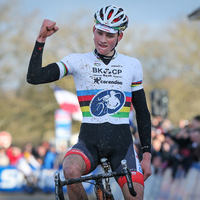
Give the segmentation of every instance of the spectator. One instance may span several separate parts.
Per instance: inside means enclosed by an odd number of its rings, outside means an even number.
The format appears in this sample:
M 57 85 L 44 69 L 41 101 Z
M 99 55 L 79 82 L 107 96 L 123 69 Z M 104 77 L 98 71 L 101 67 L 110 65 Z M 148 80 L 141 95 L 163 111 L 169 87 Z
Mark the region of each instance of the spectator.
M 47 151 L 46 147 L 42 145 L 39 145 L 36 149 L 35 153 L 34 153 L 37 160 L 40 164 L 41 165 L 43 165 L 45 156 Z
M 19 171 L 23 174 L 27 184 L 28 188 L 32 189 L 29 191 L 32 192 L 33 192 L 36 186 L 37 179 L 34 174 L 33 171 L 33 170 L 30 164 L 29 165 L 30 160 L 34 157 L 30 154 L 32 156 L 27 159 L 25 156 L 27 156 L 27 155 L 20 157 L 17 161 L 16 166 Z
M 153 117 L 151 121 L 152 125 L 152 127 L 156 128 L 160 128 L 163 120 L 164 119 L 160 116 L 157 116 Z
M 199 162 L 200 160 L 200 128 L 196 129 L 192 129 L 190 133 L 190 138 L 192 142 L 192 155 L 193 159 L 195 162 Z
M 55 146 L 54 145 L 50 145 L 49 149 L 46 154 L 44 158 L 43 168 L 46 169 L 53 169 L 54 165 L 54 162 L 57 155 Z
M 35 156 L 35 150 L 32 143 L 28 142 L 24 147 L 23 154 L 24 157 L 30 166 L 34 169 L 40 169 L 41 165 L 37 160 Z
M 172 177 L 174 178 L 176 177 L 178 168 L 182 167 L 186 175 L 190 168 L 194 162 L 200 162 L 200 115 L 197 115 L 192 119 L 190 125 L 188 120 L 182 119 L 179 122 L 178 128 L 173 127 L 172 123 L 167 119 L 163 119 L 160 117 L 153 117 L 152 122 L 152 129 L 151 133 L 152 143 L 152 164 L 154 168 L 154 173 L 158 173 L 159 171 L 164 169 L 168 167 L 172 167 Z
M 8 158 L 9 156 L 10 165 L 12 165 L 16 166 L 18 161 L 23 155 L 21 149 L 15 146 L 12 146 L 8 148 L 7 153 Z
M 162 168 L 165 169 L 172 166 L 174 154 L 175 155 L 177 154 L 179 149 L 178 150 L 178 146 L 173 139 L 172 139 L 170 134 L 165 134 L 165 140 L 162 144 L 161 148 L 162 160 Z
M 174 155 L 172 167 L 173 167 L 172 177 L 175 178 L 176 173 L 179 166 L 181 165 L 185 171 L 185 175 L 186 175 L 192 164 L 191 146 L 192 143 L 189 136 L 189 129 L 187 126 L 179 131 L 175 137 L 172 137 L 174 141 L 178 144 L 179 148 L 179 149 L 178 153 Z
M 27 142 L 29 143 L 26 143 L 23 149 L 24 152 L 28 152 L 32 154 L 33 150 L 33 144 L 31 142 Z
M 161 125 L 160 122 L 158 126 L 154 126 L 157 124 L 155 122 L 154 125 L 151 130 L 152 144 L 152 163 L 154 167 L 154 172 L 155 174 L 162 170 L 162 154 L 161 150 L 162 144 L 165 140 L 165 137 L 163 133 L 163 129 L 159 126 Z M 161 120 L 156 120 L 156 122 L 160 121 Z M 161 119 L 162 118 L 158 118 L 156 119 Z M 155 119 L 157 118 L 153 118 Z
M 161 126 L 162 129 L 164 134 L 169 132 L 173 129 L 173 125 L 171 121 L 170 120 L 166 118 L 166 119 L 163 120 Z
M 191 127 L 192 129 L 196 129 L 200 128 L 200 115 L 198 115 L 194 117 L 191 122 Z
M 63 158 L 65 154 L 65 152 L 66 152 L 68 148 L 67 149 L 66 143 L 62 143 L 64 144 L 60 144 L 58 148 L 58 145 L 56 149 L 57 150 L 57 154 L 55 159 L 53 168 L 56 169 L 61 170 L 62 168 Z
M 9 159 L 7 155 L 6 154 L 6 149 L 4 147 L 0 146 L 0 166 L 3 166 L 4 167 L 9 165 Z
M 154 167 L 154 174 L 156 174 L 160 171 L 162 162 L 161 149 L 162 142 L 157 138 L 155 137 L 152 141 L 152 163 Z
M 184 128 L 189 125 L 189 121 L 185 119 L 181 119 L 180 121 L 179 119 L 179 127 L 180 129 Z
M 46 148 L 46 152 L 47 152 L 50 146 L 50 143 L 46 141 L 43 141 L 42 144 L 42 146 Z

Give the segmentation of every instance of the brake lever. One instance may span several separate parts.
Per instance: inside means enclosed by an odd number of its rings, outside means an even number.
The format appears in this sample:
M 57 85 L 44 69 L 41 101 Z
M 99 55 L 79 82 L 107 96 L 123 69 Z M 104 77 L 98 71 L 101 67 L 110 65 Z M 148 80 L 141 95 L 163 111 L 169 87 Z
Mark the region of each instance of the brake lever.
M 130 194 L 135 197 L 137 194 L 135 190 L 134 189 L 133 184 L 131 178 L 131 173 L 127 166 L 127 161 L 126 160 L 122 160 L 121 162 L 123 170 L 126 176 L 128 186 Z
M 63 192 L 62 185 L 60 185 L 60 175 L 58 171 L 57 170 L 54 174 L 55 188 L 55 200 L 65 200 Z

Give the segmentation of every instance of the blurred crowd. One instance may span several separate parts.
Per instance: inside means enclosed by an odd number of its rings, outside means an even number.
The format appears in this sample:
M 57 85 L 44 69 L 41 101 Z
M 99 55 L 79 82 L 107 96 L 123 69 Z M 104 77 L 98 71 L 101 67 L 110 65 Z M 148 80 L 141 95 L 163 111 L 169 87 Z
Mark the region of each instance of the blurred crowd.
M 199 163 L 200 159 L 200 115 L 193 117 L 190 121 L 188 120 L 179 120 L 179 127 L 174 127 L 170 120 L 159 116 L 152 118 L 152 129 L 151 133 L 152 147 L 152 163 L 155 174 L 159 173 L 163 173 L 165 169 L 170 167 L 172 170 L 172 179 L 176 178 L 178 169 L 182 169 L 185 175 L 186 175 L 191 166 L 195 163 Z M 139 155 L 140 160 L 141 156 L 140 145 L 139 140 L 137 132 L 134 133 L 135 142 L 135 146 Z
M 53 145 L 46 141 L 41 143 L 43 144 L 36 146 L 35 146 L 31 143 L 30 142 L 26 144 L 25 145 L 23 149 L 18 148 L 20 147 L 14 146 L 12 145 L 8 148 L 7 149 L 0 146 L 0 166 L 4 166 L 5 167 L 9 165 L 14 166 L 15 166 L 20 169 L 25 167 L 26 163 L 30 167 L 27 167 L 27 171 L 30 169 L 60 169 L 62 164 L 62 160 L 60 159 L 60 155 L 57 153 L 56 148 L 54 144 Z
M 180 167 L 184 170 L 186 174 L 194 162 L 199 162 L 200 158 L 200 115 L 190 120 L 180 120 L 178 128 L 173 126 L 169 119 L 158 116 L 152 118 L 152 129 L 151 133 L 152 147 L 152 164 L 154 167 L 154 173 L 161 173 L 168 167 L 172 168 L 172 177 L 175 178 L 177 171 Z M 65 152 L 57 152 L 55 145 L 46 141 L 35 147 L 31 142 L 25 144 L 23 149 L 12 145 L 8 148 L 4 148 L 0 145 L 0 167 L 15 166 L 23 173 L 26 178 L 31 178 L 34 170 L 49 169 L 62 169 L 62 162 Z M 136 129 L 133 130 L 133 135 L 135 147 L 136 150 L 140 159 L 142 155 L 141 153 L 139 137 Z
M 39 144 L 41 145 L 35 146 L 30 142 L 26 144 L 25 144 L 23 149 L 13 145 L 7 148 L 2 148 L 4 147 L 0 146 L 0 167 L 6 168 L 7 167 L 14 167 L 18 169 L 23 175 L 26 181 L 27 189 L 26 187 L 27 191 L 31 193 L 35 191 L 38 187 L 37 188 L 38 181 L 42 172 L 43 169 L 47 169 L 49 170 L 53 169 L 58 170 L 62 168 L 62 161 L 64 156 L 64 152 L 60 152 L 56 151 L 56 147 L 55 144 L 50 144 L 52 143 L 46 141 Z

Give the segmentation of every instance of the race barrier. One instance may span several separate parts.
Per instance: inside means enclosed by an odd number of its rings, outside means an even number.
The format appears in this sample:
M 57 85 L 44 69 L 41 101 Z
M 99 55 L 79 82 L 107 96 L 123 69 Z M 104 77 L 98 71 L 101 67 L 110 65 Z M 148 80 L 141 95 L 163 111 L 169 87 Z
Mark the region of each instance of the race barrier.
M 145 181 L 145 185 L 144 200 L 200 200 L 200 163 L 195 163 L 191 168 L 186 176 L 185 175 L 183 170 L 179 170 L 175 179 L 172 179 L 172 171 L 169 167 L 163 173 L 153 174 L 150 178 Z M 0 192 L 32 192 L 28 186 L 23 174 L 17 168 L 12 166 L 5 167 L 0 167 Z M 55 170 L 50 170 L 45 169 L 38 171 L 34 171 L 33 175 L 38 179 L 36 184 L 37 188 L 36 192 L 38 191 L 46 193 L 54 193 L 54 176 Z M 112 192 L 117 200 L 124 200 L 120 189 L 118 185 L 112 177 L 110 180 Z M 93 185 L 88 183 L 84 183 L 84 187 L 88 195 L 94 195 L 94 189 Z M 98 168 L 91 174 L 97 174 L 102 172 L 102 168 Z M 63 172 L 60 170 L 61 180 L 64 180 Z M 67 193 L 66 187 L 64 187 L 64 192 Z
M 182 169 L 179 169 L 174 180 L 172 178 L 172 170 L 169 168 L 166 169 L 163 174 L 152 174 L 152 175 L 145 183 L 145 189 L 144 200 L 199 200 L 200 198 L 200 163 L 195 163 L 197 164 L 194 164 L 186 175 Z
M 15 167 L 9 166 L 7 167 L 0 167 L 0 192 L 12 192 L 21 191 L 23 190 L 24 178 L 23 174 L 16 169 Z
M 54 174 L 56 170 L 42 169 L 44 170 L 33 171 L 33 174 L 32 179 L 36 180 L 36 182 L 30 186 L 27 182 L 22 172 L 17 169 L 17 168 L 13 166 L 10 166 L 6 167 L 0 167 L 0 192 L 26 192 L 31 193 L 36 191 L 37 192 L 38 191 L 46 193 L 52 193 L 55 191 Z M 88 194 L 93 194 L 93 185 L 88 183 L 83 183 L 85 189 Z M 61 170 L 60 172 L 61 180 L 64 180 L 63 172 Z M 64 187 L 64 192 L 66 192 L 66 187 Z M 97 173 L 98 168 L 97 170 L 92 173 Z
M 36 189 L 34 192 L 34 188 L 28 187 L 26 179 L 25 179 L 23 174 L 17 168 L 12 166 L 7 166 L 9 167 L 0 167 L 0 193 L 9 192 L 15 193 L 16 192 L 22 192 L 20 193 L 26 192 L 30 193 L 37 192 L 50 193 L 54 193 L 55 191 L 54 174 L 56 170 L 49 170 L 45 169 L 37 171 L 33 171 L 33 175 L 37 180 L 36 185 Z M 110 178 L 110 182 L 113 194 L 116 200 L 117 199 L 123 199 L 123 197 L 119 186 L 116 182 L 114 178 Z M 83 185 L 86 191 L 89 196 L 93 196 L 94 194 L 94 188 L 93 184 L 87 183 L 83 183 Z M 103 171 L 100 166 L 95 171 L 90 174 L 96 174 L 103 173 Z M 61 180 L 64 180 L 63 172 L 60 169 L 60 176 Z M 62 190 L 67 194 L 67 190 L 65 186 Z

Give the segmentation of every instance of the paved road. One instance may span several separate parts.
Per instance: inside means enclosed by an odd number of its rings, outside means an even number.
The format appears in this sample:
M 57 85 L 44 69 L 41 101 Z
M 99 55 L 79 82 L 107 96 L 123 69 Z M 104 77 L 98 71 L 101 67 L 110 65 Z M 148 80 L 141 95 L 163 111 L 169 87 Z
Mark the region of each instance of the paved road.
M 31 195 L 26 194 L 14 193 L 0 193 L 0 200 L 55 200 L 54 194 L 38 194 L 40 193 Z M 93 197 L 89 197 L 89 200 L 94 200 L 94 198 Z M 66 196 L 65 199 L 65 200 L 69 200 Z
M 31 195 L 27 194 L 13 193 L 9 193 L 3 194 L 5 193 L 0 193 L 0 200 L 54 200 L 55 198 L 54 199 L 54 194 L 35 194 Z

